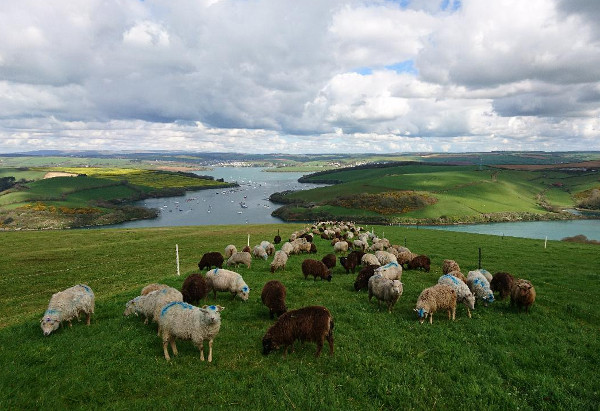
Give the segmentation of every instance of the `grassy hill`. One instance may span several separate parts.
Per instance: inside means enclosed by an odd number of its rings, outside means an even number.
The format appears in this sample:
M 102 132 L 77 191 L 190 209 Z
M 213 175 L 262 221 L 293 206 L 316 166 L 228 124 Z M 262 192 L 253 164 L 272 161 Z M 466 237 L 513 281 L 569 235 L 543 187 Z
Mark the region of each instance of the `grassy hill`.
M 307 182 L 329 183 L 334 185 L 315 189 L 272 196 L 273 201 L 290 204 L 278 210 L 277 215 L 287 220 L 309 221 L 313 219 L 340 218 L 366 222 L 417 223 L 434 224 L 444 223 L 506 221 L 535 219 L 572 218 L 569 213 L 560 213 L 561 209 L 576 207 L 578 194 L 600 187 L 598 170 L 563 170 L 557 169 L 533 171 L 515 170 L 475 166 L 430 165 L 423 163 L 404 163 L 406 164 L 369 166 L 317 173 L 302 179 Z M 403 202 L 397 199 L 395 207 L 386 207 L 393 192 L 423 197 L 420 207 L 403 206 Z M 396 212 L 385 212 L 391 208 Z
M 222 251 L 227 244 L 245 245 L 249 233 L 252 245 L 271 238 L 280 230 L 284 238 L 301 225 L 180 227 L 148 229 L 113 229 L 21 232 L 2 232 L 3 251 L 0 255 L 0 355 L 3 359 L 0 377 L 0 409 L 112 408 L 125 409 L 148 407 L 170 408 L 343 409 L 571 409 L 595 409 L 600 401 L 598 386 L 600 312 L 597 303 L 600 257 L 597 245 L 549 241 L 546 249 L 543 241 L 386 226 L 374 229 L 395 243 L 432 257 L 431 273 L 407 271 L 403 274 L 404 292 L 391 315 L 368 301 L 366 293 L 353 291 L 354 276 L 335 266 L 331 283 L 304 279 L 299 265 L 306 256 L 291 256 L 285 272 L 269 273 L 269 261 L 253 260 L 251 268 L 238 268 L 251 289 L 249 301 L 245 303 L 222 292 L 215 301 L 224 307 L 221 331 L 214 342 L 213 364 L 200 362 L 198 350 L 189 342 L 178 342 L 179 355 L 169 363 L 164 359 L 155 324 L 144 325 L 142 319 L 122 316 L 126 304 L 146 283 L 162 282 L 179 288 L 187 275 L 198 270 L 196 265 L 204 251 Z M 470 320 L 463 305 L 458 308 L 456 322 L 449 321 L 443 313 L 437 313 L 433 325 L 418 323 L 412 310 L 421 290 L 437 282 L 443 258 L 454 258 L 465 272 L 478 266 L 478 247 L 482 248 L 482 266 L 491 272 L 504 271 L 533 282 L 538 296 L 530 314 L 518 313 L 504 300 L 485 307 L 477 305 Z M 315 344 L 296 344 L 296 352 L 283 359 L 280 352 L 262 356 L 260 340 L 272 322 L 260 300 L 260 290 L 267 280 L 278 278 L 288 289 L 287 303 L 290 309 L 317 303 L 328 307 L 335 318 L 335 356 L 314 358 Z M 90 327 L 77 323 L 44 338 L 38 323 L 53 293 L 78 283 L 89 283 L 96 295 L 96 312 Z M 328 241 L 316 239 L 319 259 L 333 250 Z M 175 243 L 179 245 L 182 276 L 176 276 Z

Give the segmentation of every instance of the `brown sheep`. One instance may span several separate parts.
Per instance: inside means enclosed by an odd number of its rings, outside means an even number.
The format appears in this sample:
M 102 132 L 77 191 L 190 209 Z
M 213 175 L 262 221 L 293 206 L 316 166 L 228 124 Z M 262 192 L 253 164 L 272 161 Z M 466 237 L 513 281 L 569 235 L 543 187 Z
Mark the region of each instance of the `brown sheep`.
M 314 342 L 317 344 L 317 350 L 315 356 L 319 357 L 326 338 L 329 345 L 329 354 L 333 356 L 334 348 L 333 334 L 334 322 L 332 316 L 328 309 L 322 306 L 310 306 L 295 310 L 291 310 L 281 315 L 275 324 L 268 329 L 262 340 L 263 350 L 263 354 L 266 355 L 280 347 L 284 347 L 283 357 L 285 358 L 289 347 L 294 351 L 293 345 L 296 340 Z
M 514 281 L 514 277 L 510 274 L 506 272 L 498 272 L 494 274 L 492 279 L 490 283 L 490 290 L 499 292 L 498 300 L 502 300 L 511 294 L 511 289 Z
M 330 282 L 332 278 L 331 272 L 323 262 L 321 261 L 311 259 L 307 259 L 302 262 L 302 271 L 305 279 L 307 279 L 308 275 L 312 275 L 315 281 L 317 277 L 320 277 L 322 280 L 325 279 Z
M 187 303 L 192 304 L 199 302 L 201 300 L 205 299 L 208 293 L 208 286 L 206 281 L 204 277 L 200 274 L 191 274 L 184 280 L 181 291 L 183 297 L 183 301 Z
M 280 316 L 288 310 L 285 303 L 286 293 L 286 287 L 280 281 L 272 280 L 266 283 L 263 288 L 261 294 L 261 301 L 269 310 L 270 319 L 274 319 L 274 315 Z
M 336 255 L 331 253 L 324 256 L 321 261 L 325 264 L 328 269 L 331 269 L 336 266 Z
M 430 272 L 430 266 L 431 262 L 429 257 L 425 255 L 419 255 L 415 257 L 408 263 L 408 269 L 422 269 L 426 272 Z
M 443 262 L 442 266 L 442 270 L 443 274 L 447 274 L 456 271 L 460 272 L 460 268 L 458 264 L 453 260 L 445 259 Z
M 368 265 L 361 269 L 354 283 L 354 288 L 357 292 L 364 288 L 366 289 L 368 286 L 368 280 L 373 276 L 375 271 L 379 266 L 375 265 Z
M 221 268 L 224 260 L 223 255 L 219 252 L 208 252 L 203 255 L 198 265 L 200 270 L 209 269 L 214 266 L 216 268 Z
M 245 246 L 242 250 L 242 252 L 246 252 L 251 253 L 252 250 L 251 249 L 249 245 Z
M 314 243 L 310 243 L 310 249 L 309 253 L 317 253 L 317 248 L 315 244 Z
M 523 306 L 524 307 L 527 314 L 530 306 L 534 303 L 536 295 L 535 289 L 530 281 L 522 279 L 515 279 L 512 286 L 511 291 L 511 306 L 517 305 L 519 312 Z
M 417 301 L 416 308 L 414 309 L 420 322 L 423 323 L 428 316 L 430 324 L 432 324 L 433 318 L 433 314 L 438 310 L 447 310 L 449 319 L 455 320 L 455 316 L 457 297 L 456 291 L 450 286 L 442 284 L 436 284 L 434 286 L 424 289 L 419 296 Z

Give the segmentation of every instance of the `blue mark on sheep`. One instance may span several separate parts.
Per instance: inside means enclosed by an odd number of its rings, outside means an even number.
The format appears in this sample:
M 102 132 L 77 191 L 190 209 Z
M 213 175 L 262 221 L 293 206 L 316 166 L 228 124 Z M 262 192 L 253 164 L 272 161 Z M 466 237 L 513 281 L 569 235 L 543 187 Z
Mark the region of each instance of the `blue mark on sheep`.
M 208 309 L 215 311 L 216 311 L 217 307 L 214 305 L 210 305 L 212 306 L 208 306 Z
M 215 275 L 217 274 L 218 270 L 218 268 L 215 268 L 213 272 Z
M 393 262 L 391 262 L 382 267 L 385 268 L 394 267 L 398 267 L 398 264 Z
M 248 292 L 249 290 L 250 289 L 246 286 L 244 286 L 243 288 L 242 286 L 242 291 L 244 292 Z
M 459 280 L 455 277 L 451 275 L 447 274 L 446 274 L 442 276 L 442 278 L 449 279 L 456 285 L 459 285 Z
M 82 284 L 79 285 L 84 288 L 86 292 L 91 293 L 92 293 L 91 289 L 86 285 Z
M 160 315 L 163 316 L 164 316 L 167 311 L 172 307 L 176 305 L 180 305 L 183 309 L 194 309 L 194 306 L 183 302 L 177 301 L 175 302 L 171 302 L 164 306 L 162 310 Z
M 46 310 L 46 311 L 44 315 L 48 315 L 59 314 L 59 311 L 55 309 L 50 309 Z
M 418 310 L 418 314 L 420 318 L 424 317 L 425 313 L 425 310 L 423 308 L 419 308 Z

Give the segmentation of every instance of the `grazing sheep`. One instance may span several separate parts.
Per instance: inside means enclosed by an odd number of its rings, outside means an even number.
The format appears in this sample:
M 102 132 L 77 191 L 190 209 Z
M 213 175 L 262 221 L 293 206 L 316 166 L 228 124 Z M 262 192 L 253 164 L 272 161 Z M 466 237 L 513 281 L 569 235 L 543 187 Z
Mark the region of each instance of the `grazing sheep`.
M 367 265 L 361 269 L 354 283 L 354 288 L 357 292 L 364 288 L 368 288 L 368 281 L 375 273 L 375 269 L 380 266 L 376 265 Z
M 431 325 L 433 321 L 433 314 L 438 310 L 447 310 L 449 319 L 455 320 L 455 315 L 457 298 L 456 291 L 450 286 L 442 284 L 436 284 L 434 286 L 424 289 L 419 296 L 414 310 L 417 314 L 420 323 L 423 323 L 428 316 Z
M 367 253 L 362 256 L 361 261 L 362 265 L 372 265 L 379 266 L 381 265 L 379 261 L 375 255 L 373 254 Z
M 53 294 L 50 300 L 46 311 L 40 321 L 40 325 L 44 335 L 47 336 L 59 328 L 60 324 L 64 321 L 68 321 L 70 327 L 71 321 L 75 318 L 79 319 L 79 315 L 82 313 L 86 314 L 86 324 L 90 325 L 91 316 L 94 312 L 95 304 L 95 296 L 91 288 L 84 284 L 79 284 Z
M 225 247 L 224 258 L 228 258 L 227 259 L 237 252 L 237 249 L 235 245 L 231 244 Z
M 153 291 L 155 291 L 163 289 L 168 287 L 167 285 L 163 284 L 156 283 L 152 283 L 144 287 L 141 291 L 140 295 L 146 295 Z
M 396 257 L 392 254 L 386 251 L 377 251 L 376 250 L 375 255 L 381 265 L 385 265 L 392 262 L 397 263 L 397 261 Z
M 375 270 L 375 274 L 379 274 L 388 279 L 393 280 L 397 280 L 401 281 L 402 273 L 402 268 L 399 264 L 392 262 L 387 264 L 379 267 Z
M 249 245 L 246 245 L 242 250 L 242 252 L 251 253 L 251 249 Z
M 459 271 L 453 271 L 449 273 L 448 274 L 453 276 L 462 281 L 466 284 L 467 282 L 467 278 Z
M 262 241 L 260 245 L 266 252 L 268 256 L 274 255 L 275 249 L 274 245 L 267 241 Z
M 381 242 L 375 242 L 369 247 L 369 251 L 383 251 L 385 248 L 385 244 Z
M 277 244 L 281 243 L 281 237 L 278 229 L 278 232 L 276 236 L 275 235 L 274 239 L 273 243 L 275 244 Z
M 217 291 L 229 291 L 232 295 L 232 300 L 237 294 L 243 301 L 247 301 L 249 297 L 249 293 L 250 289 L 243 279 L 241 275 L 232 271 L 224 269 L 215 269 L 206 273 L 206 280 L 208 285 L 209 291 L 213 290 L 214 298 L 216 299 Z
M 348 274 L 350 270 L 354 273 L 357 266 L 360 265 L 362 256 L 365 254 L 360 251 L 353 251 L 346 257 L 340 257 L 340 263 L 345 269 Z
M 523 279 L 515 279 L 512 285 L 511 292 L 511 306 L 517 305 L 519 312 L 523 306 L 525 308 L 525 312 L 528 313 L 531 305 L 535 302 L 536 292 L 533 286 L 530 281 Z
M 286 312 L 279 317 L 276 323 L 269 328 L 262 339 L 263 353 L 265 355 L 283 346 L 284 348 L 283 357 L 285 358 L 290 345 L 293 353 L 293 345 L 296 340 L 314 342 L 317 344 L 317 350 L 315 356 L 319 358 L 325 339 L 327 339 L 329 346 L 329 354 L 333 355 L 334 349 L 333 330 L 334 326 L 334 322 L 331 314 L 327 308 L 320 306 L 310 306 Z
M 511 291 L 514 280 L 514 277 L 510 274 L 506 272 L 498 272 L 493 275 L 493 277 L 490 283 L 490 288 L 493 292 L 497 291 L 499 294 L 498 300 L 502 300 L 508 296 L 511 295 Z
M 360 250 L 364 252 L 366 250 L 367 246 L 367 245 L 364 241 L 360 240 L 354 240 L 353 243 L 353 248 L 356 249 Z
M 398 280 L 391 280 L 379 274 L 375 274 L 368 279 L 368 295 L 370 302 L 373 295 L 378 299 L 378 307 L 381 301 L 385 301 L 387 304 L 388 312 L 391 313 L 392 308 L 402 294 L 403 290 L 403 284 Z
M 398 254 L 398 250 L 392 246 L 390 246 L 384 251 L 386 251 L 394 256 L 396 259 L 397 261 Z
M 205 299 L 208 293 L 208 286 L 206 281 L 204 277 L 200 274 L 190 274 L 184 281 L 182 287 L 181 292 L 184 302 L 192 304 L 199 302 L 201 300 Z
M 304 234 L 300 235 L 300 239 L 301 238 L 307 239 L 305 240 L 310 243 L 313 242 L 313 236 L 312 234 L 307 232 L 308 233 L 302 233 Z
M 492 291 L 491 291 L 489 283 L 486 277 L 482 274 L 480 270 L 473 271 L 469 271 L 467 278 L 467 284 L 476 298 L 483 301 L 485 307 L 489 303 L 494 302 L 494 296 Z
M 257 244 L 254 248 L 252 253 L 254 257 L 259 258 L 263 258 L 261 259 L 266 260 L 268 259 L 268 255 L 266 251 L 262 246 L 258 245 Z
M 170 344 L 174 355 L 178 355 L 175 339 L 187 340 L 191 340 L 199 349 L 201 353 L 201 361 L 204 361 L 204 341 L 207 340 L 209 348 L 207 361 L 212 363 L 212 357 L 213 341 L 220 329 L 221 321 L 220 313 L 225 307 L 212 305 L 199 308 L 183 302 L 172 302 L 162 307 L 159 319 L 159 326 L 162 331 L 162 340 L 164 356 L 166 360 L 170 360 L 168 349 L 168 344 Z
M 273 261 L 270 266 L 271 272 L 272 273 L 274 273 L 277 269 L 281 269 L 285 270 L 285 267 L 287 262 L 288 256 L 284 251 L 280 250 L 279 250 L 275 253 Z
M 484 269 L 479 269 L 478 271 L 489 281 L 490 283 L 493 278 L 492 274 L 488 271 Z
M 471 318 L 471 311 L 469 310 L 474 310 L 475 298 L 470 290 L 467 285 L 456 277 L 451 274 L 446 274 L 441 276 L 438 280 L 438 284 L 443 284 L 451 286 L 455 291 L 457 295 L 457 303 L 464 303 L 467 308 L 468 317 Z
M 183 301 L 183 294 L 171 287 L 165 287 L 165 288 L 151 292 L 147 294 L 136 297 L 126 303 L 126 308 L 123 314 L 124 316 L 128 316 L 134 312 L 136 316 L 141 314 L 145 319 L 144 323 L 147 324 L 149 318 L 154 321 L 158 321 L 158 317 L 160 313 L 160 309 L 166 304 L 173 301 Z M 159 329 L 159 336 L 160 334 L 160 327 Z
M 286 242 L 282 245 L 281 250 L 281 251 L 285 252 L 288 256 L 292 254 L 294 250 L 294 246 L 290 243 L 288 242 Z
M 442 270 L 443 274 L 447 274 L 451 272 L 456 271 L 460 272 L 460 268 L 458 264 L 453 260 L 445 259 L 443 262 L 442 266 Z
M 405 266 L 407 267 L 409 262 L 418 255 L 413 253 L 409 250 L 408 249 L 404 250 L 398 251 L 397 256 L 397 262 L 404 267 Z
M 324 256 L 321 261 L 325 264 L 328 269 L 331 269 L 336 266 L 336 255 L 331 253 Z
M 209 269 L 214 266 L 216 268 L 222 268 L 222 266 L 224 259 L 220 252 L 208 252 L 203 255 L 198 265 L 200 270 Z
M 310 259 L 305 259 L 302 263 L 302 272 L 305 279 L 310 275 L 314 276 L 314 281 L 319 276 L 322 280 L 325 279 L 330 282 L 332 278 L 331 272 L 323 262 L 321 261 Z
M 274 315 L 280 316 L 288 310 L 285 303 L 286 293 L 286 288 L 280 281 L 272 280 L 266 283 L 263 288 L 261 294 L 261 301 L 269 310 L 270 319 L 274 319 Z
M 154 301 L 154 309 L 152 315 L 153 321 L 157 322 L 160 315 L 160 311 L 163 306 L 171 302 L 183 302 L 183 297 L 182 293 L 178 290 L 172 287 L 168 287 L 161 290 L 156 291 L 147 295 Z M 161 332 L 160 324 L 159 324 L 157 332 L 160 336 Z
M 348 251 L 348 243 L 345 241 L 339 241 L 334 244 L 334 251 L 335 253 L 346 252 Z
M 310 248 L 309 253 L 316 254 L 317 252 L 317 248 L 315 244 L 314 243 L 310 243 Z
M 250 268 L 251 264 L 251 254 L 248 252 L 243 251 L 241 252 L 237 252 L 232 255 L 229 258 L 226 263 L 227 267 L 233 265 L 237 267 L 239 264 L 243 264 L 248 268 Z
M 414 258 L 408 263 L 408 269 L 422 269 L 426 272 L 430 272 L 430 266 L 431 262 L 429 257 L 425 255 L 419 255 Z

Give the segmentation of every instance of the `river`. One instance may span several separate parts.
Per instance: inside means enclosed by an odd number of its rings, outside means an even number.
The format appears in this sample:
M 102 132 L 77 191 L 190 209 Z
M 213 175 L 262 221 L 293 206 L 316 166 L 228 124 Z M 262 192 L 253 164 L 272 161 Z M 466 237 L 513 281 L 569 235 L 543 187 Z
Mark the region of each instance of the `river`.
M 135 203 L 134 205 L 160 209 L 159 217 L 152 219 L 132 221 L 110 226 L 116 228 L 162 227 L 169 226 L 245 224 L 263 224 L 284 223 L 279 219 L 271 216 L 271 212 L 281 206 L 267 200 L 272 193 L 290 190 L 300 190 L 323 186 L 322 184 L 312 184 L 298 183 L 297 180 L 307 173 L 293 172 L 266 172 L 260 167 L 216 167 L 211 170 L 200 171 L 195 174 L 212 176 L 216 179 L 222 178 L 227 182 L 237 182 L 239 187 L 190 191 L 183 196 L 147 199 Z

